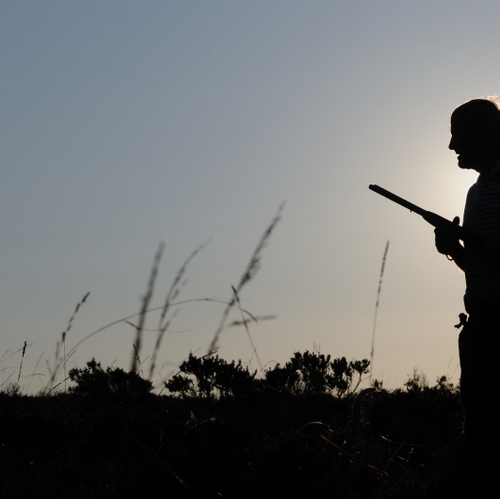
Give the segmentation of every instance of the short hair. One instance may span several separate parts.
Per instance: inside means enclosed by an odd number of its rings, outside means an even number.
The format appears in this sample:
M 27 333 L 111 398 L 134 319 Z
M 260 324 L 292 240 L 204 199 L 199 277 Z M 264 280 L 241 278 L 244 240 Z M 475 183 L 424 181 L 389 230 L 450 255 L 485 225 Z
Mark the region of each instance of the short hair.
M 453 111 L 451 118 L 452 120 L 459 120 L 466 123 L 471 126 L 478 129 L 500 130 L 500 102 L 497 96 L 492 96 L 488 97 L 475 99 L 470 100 L 459 106 Z

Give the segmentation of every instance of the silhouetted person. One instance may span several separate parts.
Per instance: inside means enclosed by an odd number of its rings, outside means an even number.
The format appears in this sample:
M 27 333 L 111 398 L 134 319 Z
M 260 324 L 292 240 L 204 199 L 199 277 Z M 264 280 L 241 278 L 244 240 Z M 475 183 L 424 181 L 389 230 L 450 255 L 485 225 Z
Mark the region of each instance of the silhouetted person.
M 463 169 L 472 169 L 479 173 L 477 181 L 468 191 L 464 212 L 463 227 L 480 238 L 480 243 L 468 242 L 463 244 L 448 230 L 439 228 L 435 230 L 437 250 L 452 259 L 465 273 L 466 288 L 464 302 L 468 317 L 459 336 L 459 349 L 461 370 L 460 389 L 465 418 L 464 429 L 465 450 L 467 459 L 475 473 L 491 487 L 494 480 L 500 481 L 499 455 L 500 449 L 500 398 L 498 393 L 500 382 L 500 112 L 499 105 L 492 99 L 474 99 L 458 107 L 451 115 L 451 138 L 449 149 L 454 150 L 458 156 L 458 166 Z M 457 216 L 453 222 L 460 222 Z

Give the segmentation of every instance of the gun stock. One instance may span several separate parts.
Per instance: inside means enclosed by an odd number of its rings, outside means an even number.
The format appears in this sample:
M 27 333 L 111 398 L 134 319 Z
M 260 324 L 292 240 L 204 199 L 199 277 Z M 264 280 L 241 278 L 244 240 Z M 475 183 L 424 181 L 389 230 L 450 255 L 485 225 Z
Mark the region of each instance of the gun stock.
M 462 227 L 443 217 L 432 212 L 426 210 L 410 202 L 375 184 L 369 185 L 369 189 L 406 208 L 420 215 L 426 221 L 435 227 L 448 227 L 454 232 L 460 240 L 467 241 L 473 241 L 478 244 L 479 238 Z

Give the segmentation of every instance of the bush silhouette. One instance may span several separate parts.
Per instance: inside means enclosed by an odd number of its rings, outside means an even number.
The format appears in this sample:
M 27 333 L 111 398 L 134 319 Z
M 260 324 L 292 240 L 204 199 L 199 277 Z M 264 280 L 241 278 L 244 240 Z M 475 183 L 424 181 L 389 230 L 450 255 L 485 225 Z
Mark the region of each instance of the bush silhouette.
M 142 378 L 135 372 L 126 372 L 119 368 L 113 368 L 109 367 L 104 370 L 99 362 L 97 362 L 93 359 L 87 362 L 85 369 L 74 368 L 69 371 L 69 378 L 77 385 L 69 388 L 69 392 L 77 394 L 99 396 L 104 396 L 113 394 L 120 395 L 138 395 L 148 393 L 152 390 L 153 386 L 150 381 Z
M 307 351 L 303 353 L 298 352 L 282 367 L 279 363 L 273 368 L 266 370 L 262 379 L 256 378 L 257 371 L 252 373 L 239 361 L 230 363 L 216 356 L 197 357 L 192 354 L 180 365 L 179 372 L 164 384 L 171 393 L 177 393 L 183 396 L 210 397 L 238 396 L 257 391 L 270 391 L 293 394 L 332 394 L 341 397 L 356 390 L 360 383 L 362 375 L 368 372 L 369 361 L 365 359 L 361 361 L 347 361 L 344 357 L 332 360 L 330 355 L 324 355 Z
M 347 361 L 345 357 L 332 360 L 330 355 L 325 355 L 313 352 L 305 351 L 304 353 L 296 352 L 292 358 L 282 368 L 279 364 L 265 373 L 265 380 L 268 387 L 275 390 L 289 392 L 293 394 L 299 394 L 308 393 L 313 394 L 330 393 L 341 397 L 356 390 L 360 383 L 362 375 L 368 372 L 369 361 L 365 359 L 361 361 Z
M 180 394 L 184 396 L 189 395 L 193 396 L 208 397 L 238 395 L 242 395 L 248 393 L 256 387 L 255 378 L 256 372 L 250 373 L 247 367 L 243 366 L 240 359 L 236 364 L 235 360 L 229 363 L 217 355 L 212 356 L 197 357 L 190 353 L 188 359 L 180 365 L 180 372 L 165 383 L 166 388 L 171 392 Z

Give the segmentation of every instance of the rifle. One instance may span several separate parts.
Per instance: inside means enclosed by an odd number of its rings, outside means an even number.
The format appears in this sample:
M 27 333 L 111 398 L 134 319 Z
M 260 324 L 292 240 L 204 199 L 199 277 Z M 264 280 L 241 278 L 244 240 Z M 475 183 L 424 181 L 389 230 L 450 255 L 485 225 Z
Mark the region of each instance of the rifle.
M 418 206 L 376 185 L 372 184 L 369 185 L 369 189 L 410 210 L 412 212 L 419 214 L 426 221 L 435 227 L 446 227 L 452 230 L 460 240 L 465 241 L 479 243 L 479 238 L 466 229 L 441 216 L 429 211 L 425 210 Z

